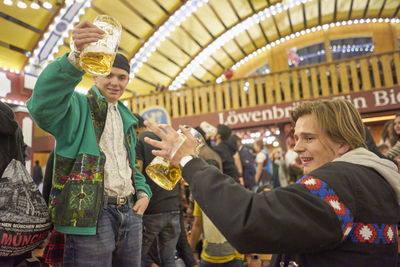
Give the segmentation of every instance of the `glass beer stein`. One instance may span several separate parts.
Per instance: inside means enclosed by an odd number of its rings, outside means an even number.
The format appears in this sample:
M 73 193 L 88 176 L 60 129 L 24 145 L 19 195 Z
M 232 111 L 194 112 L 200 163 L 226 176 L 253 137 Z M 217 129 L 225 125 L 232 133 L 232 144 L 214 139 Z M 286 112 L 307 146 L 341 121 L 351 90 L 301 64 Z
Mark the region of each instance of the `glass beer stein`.
M 158 156 L 157 155 L 147 167 L 146 170 L 147 175 L 159 186 L 167 190 L 172 190 L 180 179 L 182 178 L 181 169 L 178 167 L 172 165 L 169 160 Z M 204 139 L 200 133 L 191 127 L 185 126 L 186 128 L 190 129 L 191 134 L 196 138 L 196 155 L 198 155 L 200 149 L 205 143 Z M 170 158 L 172 158 L 176 152 L 186 139 L 186 136 L 182 134 L 180 130 L 178 130 L 179 136 L 175 142 L 171 152 Z
M 121 24 L 115 19 L 109 16 L 105 15 L 99 15 L 94 20 L 93 24 L 105 32 L 104 37 L 96 42 L 94 42 L 85 47 L 81 53 L 79 63 L 82 69 L 86 71 L 87 73 L 98 76 L 106 76 L 111 72 L 111 68 L 115 58 L 119 43 L 122 29 Z

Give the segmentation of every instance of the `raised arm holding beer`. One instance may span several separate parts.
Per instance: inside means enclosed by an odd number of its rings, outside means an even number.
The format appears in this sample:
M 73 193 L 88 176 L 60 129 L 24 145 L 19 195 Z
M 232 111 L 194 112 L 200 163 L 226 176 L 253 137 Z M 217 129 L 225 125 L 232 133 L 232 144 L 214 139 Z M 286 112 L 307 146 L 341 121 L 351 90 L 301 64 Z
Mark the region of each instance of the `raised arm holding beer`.
M 180 127 L 187 138 L 170 162 L 182 168 L 182 176 L 188 183 L 194 198 L 202 209 L 231 244 L 241 253 L 276 253 L 271 263 L 271 267 L 286 266 L 329 267 L 344 266 L 350 267 L 367 266 L 398 266 L 397 245 L 397 225 L 400 220 L 400 176 L 394 163 L 380 158 L 365 148 L 365 134 L 360 115 L 350 102 L 340 99 L 303 103 L 293 111 L 292 118 L 295 124 L 295 134 L 296 144 L 294 148 L 302 162 L 306 175 L 295 184 L 260 193 L 251 192 L 201 159 L 194 156 L 195 143 L 188 131 Z M 154 155 L 170 158 L 170 151 L 177 134 L 175 130 L 168 126 L 157 126 L 145 121 L 145 125 L 161 138 L 161 141 L 146 139 L 148 143 L 161 150 L 153 151 Z
M 54 174 L 49 206 L 53 223 L 56 230 L 66 234 L 63 266 L 140 266 L 142 238 L 142 215 L 147 207 L 152 193 L 143 176 L 135 167 L 135 148 L 136 140 L 134 127 L 137 121 L 128 108 L 119 101 L 129 81 L 130 66 L 126 57 L 121 54 L 114 54 L 115 60 L 110 61 L 111 68 L 100 76 L 93 76 L 95 85 L 89 90 L 87 96 L 74 91 L 85 73 L 82 69 L 82 53 L 89 47 L 94 47 L 91 51 L 100 51 L 104 35 L 108 34 L 91 23 L 84 21 L 75 27 L 72 33 L 73 52 L 56 59 L 43 70 L 36 83 L 31 99 L 27 102 L 27 106 L 37 125 L 54 136 L 56 140 Z M 98 53 L 93 60 L 106 58 Z M 96 48 L 97 43 L 100 48 Z

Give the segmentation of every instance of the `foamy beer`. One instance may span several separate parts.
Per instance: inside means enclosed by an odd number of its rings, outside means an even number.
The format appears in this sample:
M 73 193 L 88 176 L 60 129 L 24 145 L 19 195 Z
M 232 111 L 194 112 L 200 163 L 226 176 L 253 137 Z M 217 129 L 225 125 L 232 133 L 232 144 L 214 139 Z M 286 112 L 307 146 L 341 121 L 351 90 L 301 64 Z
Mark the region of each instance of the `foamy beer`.
M 169 160 L 158 156 L 157 155 L 147 167 L 146 170 L 147 175 L 159 186 L 167 190 L 172 190 L 180 179 L 182 178 L 181 173 L 181 169 L 172 165 Z M 205 142 L 202 136 L 199 132 L 192 128 L 185 126 L 190 129 L 191 134 L 196 138 L 196 154 L 198 154 L 199 150 L 205 143 Z M 182 134 L 179 129 L 178 133 L 180 133 L 178 137 L 170 154 L 170 158 L 173 158 L 176 152 L 186 139 L 186 136 Z
M 106 76 L 111 72 L 111 68 L 115 58 L 119 43 L 122 29 L 121 24 L 115 19 L 109 16 L 105 15 L 99 15 L 94 20 L 93 24 L 105 32 L 104 37 L 96 42 L 90 44 L 81 52 L 80 61 L 79 63 L 82 69 L 86 71 L 87 73 L 98 76 Z

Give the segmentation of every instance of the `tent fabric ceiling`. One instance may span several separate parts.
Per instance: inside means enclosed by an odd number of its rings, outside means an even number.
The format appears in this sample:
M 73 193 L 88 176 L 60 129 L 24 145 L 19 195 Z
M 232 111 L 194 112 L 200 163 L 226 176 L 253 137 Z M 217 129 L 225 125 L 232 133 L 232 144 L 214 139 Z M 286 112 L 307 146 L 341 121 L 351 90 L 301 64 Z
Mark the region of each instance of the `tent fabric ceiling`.
M 396 0 L 298 0 L 299 4 L 262 20 L 237 35 L 202 61 L 186 81 L 187 86 L 201 85 L 209 81 L 214 82 L 223 72 L 248 55 L 269 43 L 302 30 L 324 24 L 352 19 L 371 18 L 399 18 L 400 1 Z M 219 37 L 246 19 L 263 10 L 290 1 L 260 0 L 210 0 L 199 7 L 178 26 L 171 33 L 155 50 L 135 75 L 128 87 L 130 93 L 147 93 L 159 85 L 169 86 L 192 60 Z M 143 45 L 165 24 L 169 17 L 177 12 L 184 5 L 191 1 L 167 0 L 93 0 L 79 20 L 93 21 L 98 14 L 108 14 L 121 22 L 123 29 L 119 50 L 131 60 Z M 60 0 L 50 0 L 53 6 L 50 10 L 41 7 L 36 10 L 29 8 L 21 9 L 15 5 L 9 6 L 0 1 L 0 67 L 22 71 L 39 42 L 59 11 L 66 3 Z M 69 37 L 66 37 L 55 56 L 60 56 L 69 50 Z M 32 1 L 25 0 L 28 4 Z M 91 81 L 85 81 L 89 85 Z

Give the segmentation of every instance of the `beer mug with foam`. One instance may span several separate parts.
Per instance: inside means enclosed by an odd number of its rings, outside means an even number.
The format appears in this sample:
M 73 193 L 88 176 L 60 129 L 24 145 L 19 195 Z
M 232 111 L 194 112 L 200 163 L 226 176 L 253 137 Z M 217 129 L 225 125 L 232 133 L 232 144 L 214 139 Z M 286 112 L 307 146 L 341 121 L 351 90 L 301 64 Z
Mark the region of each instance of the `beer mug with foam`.
M 98 76 L 106 76 L 111 72 L 111 68 L 114 61 L 115 57 L 119 44 L 122 28 L 120 23 L 115 19 L 107 15 L 99 15 L 94 19 L 93 24 L 105 32 L 104 37 L 96 42 L 94 42 L 85 47 L 81 53 L 79 63 L 82 69 L 86 71 L 87 73 Z
M 147 175 L 159 186 L 167 190 L 172 190 L 180 179 L 182 178 L 181 169 L 178 167 L 172 165 L 169 160 L 158 156 L 157 155 L 147 167 L 146 170 Z M 200 133 L 191 127 L 184 126 L 189 129 L 191 133 L 196 139 L 196 154 L 198 155 L 200 149 L 205 143 L 204 139 Z M 179 135 L 174 145 L 170 154 L 170 158 L 173 158 L 176 152 L 184 142 L 186 140 L 186 136 L 182 134 L 180 130 L 178 130 Z

